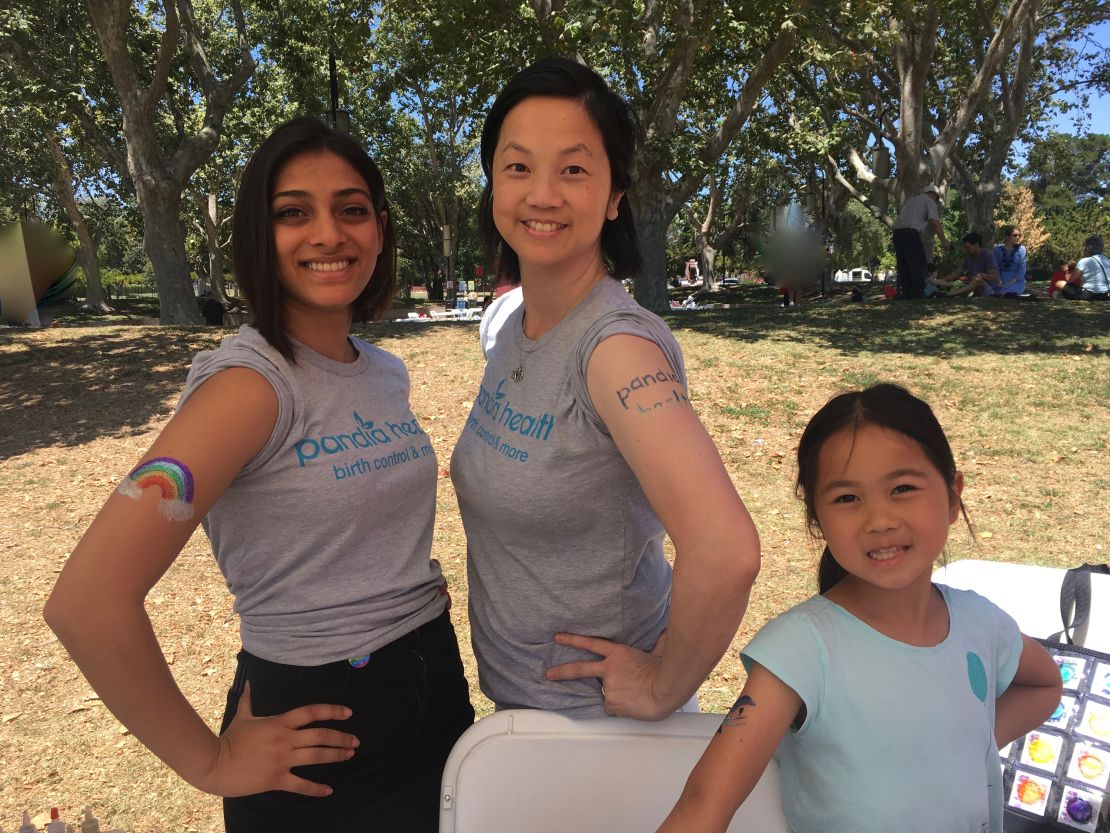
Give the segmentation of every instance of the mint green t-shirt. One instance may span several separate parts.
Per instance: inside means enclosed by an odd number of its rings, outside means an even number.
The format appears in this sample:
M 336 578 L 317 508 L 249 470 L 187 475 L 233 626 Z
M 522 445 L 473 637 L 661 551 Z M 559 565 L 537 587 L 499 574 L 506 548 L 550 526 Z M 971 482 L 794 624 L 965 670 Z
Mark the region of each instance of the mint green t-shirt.
M 783 811 L 793 833 L 1000 833 L 1002 817 L 1002 774 L 994 732 L 995 701 L 1013 680 L 1022 648 L 1022 637 L 1014 620 L 979 594 L 937 585 L 949 609 L 949 635 L 936 647 L 915 647 L 887 637 L 823 596 L 815 596 L 767 623 L 741 653 L 746 668 L 756 661 L 798 693 L 807 708 L 804 724 L 784 737 L 774 755 L 780 764 Z

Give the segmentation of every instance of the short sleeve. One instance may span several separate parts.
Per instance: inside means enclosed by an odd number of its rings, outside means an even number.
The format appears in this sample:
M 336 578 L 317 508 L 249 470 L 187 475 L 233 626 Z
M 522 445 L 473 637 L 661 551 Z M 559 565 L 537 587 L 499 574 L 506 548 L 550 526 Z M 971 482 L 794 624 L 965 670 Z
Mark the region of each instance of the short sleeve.
M 600 317 L 586 332 L 579 342 L 570 381 L 574 397 L 582 406 L 591 420 L 604 429 L 604 424 L 597 414 L 588 391 L 586 376 L 588 365 L 594 351 L 601 342 L 612 336 L 626 334 L 636 336 L 655 343 L 661 350 L 670 367 L 658 369 L 667 374 L 673 371 L 684 388 L 688 386 L 682 353 L 668 326 L 662 319 L 639 306 L 630 306 L 608 312 Z
M 993 649 L 996 697 L 1001 695 L 1009 686 L 1014 678 L 1023 648 L 1023 638 L 1016 621 L 1008 614 L 988 599 L 972 590 L 956 591 L 949 589 L 946 597 L 950 604 L 957 600 L 961 605 L 961 614 L 970 616 L 969 626 L 979 633 L 988 635 Z
M 938 204 L 931 198 L 926 195 L 923 195 L 925 204 L 925 222 L 927 223 L 931 220 L 939 220 L 939 213 Z
M 996 697 L 1001 695 L 1010 685 L 1014 678 L 1024 646 L 1024 641 L 1016 621 L 1006 613 L 987 601 L 994 609 L 996 659 L 995 663 Z
M 234 367 L 245 367 L 258 373 L 274 388 L 278 401 L 278 415 L 272 432 L 264 448 L 242 468 L 236 477 L 241 477 L 257 469 L 268 461 L 280 450 L 292 427 L 294 418 L 294 397 L 290 383 L 276 362 L 283 361 L 275 351 L 275 357 L 269 356 L 249 345 L 254 338 L 263 339 L 245 324 L 239 335 L 224 340 L 218 349 L 198 354 L 194 359 L 177 405 L 178 410 L 202 384 L 221 371 Z
M 806 717 L 797 734 L 804 733 L 819 715 L 824 692 L 827 663 L 827 652 L 809 616 L 788 611 L 767 623 L 741 652 L 741 658 L 746 670 L 750 671 L 752 663 L 758 663 L 773 674 L 798 695 L 805 705 Z

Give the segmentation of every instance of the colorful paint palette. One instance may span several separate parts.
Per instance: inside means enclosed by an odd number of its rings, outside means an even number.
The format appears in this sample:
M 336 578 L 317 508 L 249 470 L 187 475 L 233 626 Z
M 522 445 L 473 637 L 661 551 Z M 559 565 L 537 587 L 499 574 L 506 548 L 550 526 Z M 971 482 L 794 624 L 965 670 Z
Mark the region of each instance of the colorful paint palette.
M 1091 833 L 1110 833 L 1110 664 L 1104 656 L 1083 648 L 1049 644 L 1048 648 L 1058 666 L 1064 691 L 1056 708 L 1041 727 L 1016 740 L 1000 753 L 1007 816 L 1035 820 L 1037 830 L 1079 830 Z

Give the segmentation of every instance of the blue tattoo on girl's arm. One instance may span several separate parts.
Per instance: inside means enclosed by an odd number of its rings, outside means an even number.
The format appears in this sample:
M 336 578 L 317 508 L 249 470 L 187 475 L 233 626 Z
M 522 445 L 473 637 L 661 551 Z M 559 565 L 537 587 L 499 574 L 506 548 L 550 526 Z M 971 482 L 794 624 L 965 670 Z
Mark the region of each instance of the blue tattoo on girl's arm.
M 756 704 L 753 699 L 746 695 L 741 694 L 724 719 L 717 731 L 719 735 L 725 726 L 733 727 L 743 723 L 745 718 L 743 714 L 746 707 L 754 707 Z

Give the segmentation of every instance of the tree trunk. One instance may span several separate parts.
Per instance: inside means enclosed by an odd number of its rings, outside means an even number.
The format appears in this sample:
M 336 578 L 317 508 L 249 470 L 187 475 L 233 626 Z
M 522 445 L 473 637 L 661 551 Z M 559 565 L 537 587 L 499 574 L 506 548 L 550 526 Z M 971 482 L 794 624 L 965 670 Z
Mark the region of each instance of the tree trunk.
M 174 182 L 155 181 L 151 176 L 134 176 L 136 190 L 144 220 L 144 249 L 152 263 L 160 306 L 160 324 L 198 325 L 202 322 L 192 285 L 184 243 L 186 230 L 180 216 L 181 188 Z
M 159 296 L 161 324 L 201 324 L 201 317 L 191 285 L 184 244 L 185 230 L 180 215 L 182 192 L 190 176 L 211 156 L 233 97 L 252 74 L 255 65 L 239 0 L 230 1 L 241 53 L 241 64 L 224 84 L 217 79 L 206 54 L 190 2 L 162 0 L 165 25 L 148 83 L 144 83 L 132 58 L 128 38 L 128 18 L 134 7 L 128 0 L 88 0 L 89 14 L 120 100 L 128 170 L 133 181 L 144 221 L 144 248 L 152 264 Z M 159 103 L 165 94 L 178 47 L 183 41 L 192 75 L 202 92 L 204 114 L 201 128 L 190 137 L 183 137 L 170 154 L 163 146 L 156 129 Z
M 671 219 L 658 200 L 653 200 L 649 194 L 640 196 L 645 198 L 633 205 L 636 221 L 638 243 L 644 267 L 634 282 L 634 296 L 641 306 L 659 314 L 669 311 L 669 299 L 667 288 L 666 236 Z
M 979 183 L 968 189 L 961 188 L 964 209 L 968 220 L 969 229 L 979 233 L 982 237 L 984 247 L 992 246 L 995 235 L 994 215 L 1001 195 L 1001 185 L 998 180 Z
M 220 227 L 216 194 L 211 192 L 206 198 L 200 194 L 194 195 L 202 216 L 202 222 L 209 254 L 209 269 L 207 277 L 218 300 L 227 308 L 229 302 L 223 277 L 224 249 L 219 237 Z M 205 290 L 204 280 L 202 276 L 201 295 Z
M 77 203 L 72 185 L 72 172 L 68 162 L 64 155 L 57 137 L 53 132 L 48 132 L 47 137 L 49 148 L 57 167 L 55 180 L 59 197 L 76 232 L 79 240 L 77 259 L 85 274 L 86 280 L 86 298 L 83 308 L 105 313 L 113 311 L 106 301 L 101 279 L 96 247 L 83 215 Z

